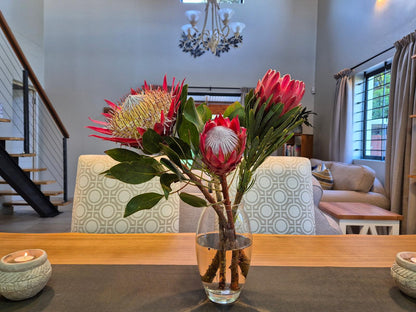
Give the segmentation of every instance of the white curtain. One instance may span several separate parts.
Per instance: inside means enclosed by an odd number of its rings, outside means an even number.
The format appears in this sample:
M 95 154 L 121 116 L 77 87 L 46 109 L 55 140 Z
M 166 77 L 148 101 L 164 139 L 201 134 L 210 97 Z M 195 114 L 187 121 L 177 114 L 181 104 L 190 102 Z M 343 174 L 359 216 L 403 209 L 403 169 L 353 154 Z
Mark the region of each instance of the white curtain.
M 416 60 L 412 60 L 410 57 L 416 53 L 416 32 L 413 32 L 395 43 L 396 51 L 392 62 L 390 95 L 389 102 L 389 116 L 386 149 L 386 160 L 385 187 L 391 202 L 391 210 L 404 216 L 402 223 L 401 232 L 405 234 L 416 234 L 416 179 L 409 177 L 409 174 L 416 175 L 416 118 L 410 119 L 409 115 L 416 114 Z
M 336 80 L 336 87 L 334 104 L 333 109 L 333 114 L 329 146 L 330 154 L 330 160 L 348 163 L 352 162 L 352 123 L 353 96 L 353 92 L 352 90 L 353 86 L 351 74 L 353 72 L 349 69 L 345 69 L 333 76 Z

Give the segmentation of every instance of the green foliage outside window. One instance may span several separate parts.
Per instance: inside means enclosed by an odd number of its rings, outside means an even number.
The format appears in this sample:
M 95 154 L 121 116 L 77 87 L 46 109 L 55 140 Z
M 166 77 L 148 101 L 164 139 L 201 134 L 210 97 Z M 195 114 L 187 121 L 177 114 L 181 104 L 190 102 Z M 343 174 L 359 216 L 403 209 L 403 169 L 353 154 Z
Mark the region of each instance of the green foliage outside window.
M 371 119 L 387 118 L 388 114 L 389 99 L 390 87 L 390 72 L 383 72 L 378 74 L 373 77 L 373 88 L 368 95 L 369 99 L 372 99 L 372 114 Z

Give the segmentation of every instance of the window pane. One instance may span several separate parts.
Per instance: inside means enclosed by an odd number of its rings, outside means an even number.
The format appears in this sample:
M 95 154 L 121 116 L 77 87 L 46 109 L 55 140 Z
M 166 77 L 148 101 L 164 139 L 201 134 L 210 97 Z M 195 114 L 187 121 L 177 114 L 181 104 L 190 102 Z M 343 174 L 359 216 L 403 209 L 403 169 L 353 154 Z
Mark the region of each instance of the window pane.
M 383 67 L 369 74 L 364 74 L 364 77 L 356 77 L 354 101 L 354 113 L 353 118 L 354 124 L 353 128 L 354 132 L 353 136 L 354 158 L 364 158 L 384 160 L 385 156 L 388 116 L 389 97 L 390 87 L 390 65 L 385 63 Z

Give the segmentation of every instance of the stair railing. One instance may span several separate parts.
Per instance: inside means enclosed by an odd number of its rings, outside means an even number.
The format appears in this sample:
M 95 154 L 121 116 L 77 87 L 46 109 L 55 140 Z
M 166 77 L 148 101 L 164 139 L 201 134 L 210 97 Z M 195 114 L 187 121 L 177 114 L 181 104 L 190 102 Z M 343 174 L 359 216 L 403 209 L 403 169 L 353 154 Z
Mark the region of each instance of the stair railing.
M 63 190 L 63 200 L 68 201 L 67 166 L 67 141 L 69 135 L 61 120 L 23 52 L 0 10 L 0 26 L 2 30 L 0 37 L 0 105 L 2 109 L 0 117 L 11 119 L 14 124 L 12 134 L 21 134 L 24 138 L 23 149 L 25 153 L 34 153 L 38 155 L 31 161 L 34 166 L 47 167 L 48 171 L 38 171 L 34 177 L 43 179 L 53 177 Z

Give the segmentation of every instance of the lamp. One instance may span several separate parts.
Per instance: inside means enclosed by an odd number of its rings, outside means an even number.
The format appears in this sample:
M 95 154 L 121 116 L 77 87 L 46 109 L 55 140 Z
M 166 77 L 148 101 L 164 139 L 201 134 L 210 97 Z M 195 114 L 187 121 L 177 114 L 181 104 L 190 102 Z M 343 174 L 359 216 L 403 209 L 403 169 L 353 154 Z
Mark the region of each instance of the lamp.
M 230 51 L 230 47 L 238 48 L 243 39 L 241 33 L 245 27 L 245 24 L 238 22 L 229 23 L 234 11 L 229 8 L 220 9 L 218 2 L 218 0 L 208 0 L 205 9 L 205 16 L 202 30 L 200 33 L 196 25 L 202 13 L 201 11 L 193 10 L 186 11 L 185 15 L 190 23 L 182 26 L 182 35 L 178 45 L 184 53 L 189 53 L 195 58 L 203 55 L 207 50 L 219 57 L 222 53 Z M 211 14 L 211 29 L 209 30 L 207 23 L 209 14 Z

